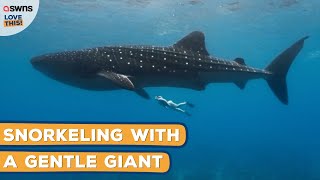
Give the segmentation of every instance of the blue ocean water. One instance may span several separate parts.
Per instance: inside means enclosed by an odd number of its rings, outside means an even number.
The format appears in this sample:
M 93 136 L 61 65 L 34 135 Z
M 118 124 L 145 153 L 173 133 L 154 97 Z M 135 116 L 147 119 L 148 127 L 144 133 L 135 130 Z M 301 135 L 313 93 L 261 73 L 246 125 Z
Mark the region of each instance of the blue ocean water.
M 17 150 L 70 151 L 168 151 L 172 159 L 172 166 L 170 172 L 166 174 L 73 173 L 34 173 L 0 174 L 0 179 L 78 179 L 161 179 L 246 180 L 313 180 L 320 179 L 320 115 L 319 110 L 320 94 L 319 73 L 320 61 L 320 49 L 319 45 L 320 35 L 320 2 L 316 0 L 222 0 L 218 1 L 200 0 L 171 1 L 167 0 L 156 1 L 150 0 L 100 0 L 86 1 L 57 0 L 53 1 L 41 1 L 38 15 L 30 27 L 18 35 L 0 38 L 0 75 L 1 79 L 0 94 L 0 121 L 69 122 L 175 122 L 184 123 L 188 129 L 188 142 L 183 148 L 90 147 L 58 147 L 54 148 L 42 147 L 33 148 L 29 147 L 13 148 Z M 171 88 L 147 88 L 151 96 L 160 95 L 176 101 L 189 101 L 197 106 L 190 111 L 194 116 L 188 117 L 161 107 L 154 100 L 145 100 L 135 94 L 124 90 L 95 92 L 70 87 L 50 79 L 34 70 L 29 61 L 33 57 L 44 53 L 108 45 L 135 44 L 170 45 L 195 29 L 205 32 L 207 48 L 212 55 L 229 59 L 243 57 L 250 66 L 263 68 L 271 62 L 274 57 L 297 40 L 306 35 L 310 35 L 303 49 L 296 59 L 290 70 L 287 78 L 289 94 L 289 106 L 283 106 L 272 93 L 265 81 L 261 80 L 250 81 L 244 91 L 232 84 L 210 84 L 205 91 Z M 10 148 L 1 146 L 2 151 Z

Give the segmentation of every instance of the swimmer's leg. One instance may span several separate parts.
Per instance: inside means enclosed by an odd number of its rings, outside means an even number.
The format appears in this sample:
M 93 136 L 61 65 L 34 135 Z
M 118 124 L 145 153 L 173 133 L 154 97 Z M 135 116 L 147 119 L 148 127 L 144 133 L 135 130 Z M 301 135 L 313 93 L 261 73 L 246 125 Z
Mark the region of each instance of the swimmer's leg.
M 177 104 L 177 108 L 178 107 L 185 105 L 186 105 L 193 108 L 194 106 L 194 104 L 187 102 L 184 102 Z
M 187 102 L 184 102 L 177 104 L 177 107 L 179 107 L 187 104 Z
M 176 110 L 186 114 L 186 115 L 191 116 L 191 114 L 187 112 L 186 111 L 181 109 L 182 108 L 176 108 Z
M 181 112 L 184 113 L 185 113 L 185 110 L 184 110 L 180 108 L 175 108 L 176 110 Z

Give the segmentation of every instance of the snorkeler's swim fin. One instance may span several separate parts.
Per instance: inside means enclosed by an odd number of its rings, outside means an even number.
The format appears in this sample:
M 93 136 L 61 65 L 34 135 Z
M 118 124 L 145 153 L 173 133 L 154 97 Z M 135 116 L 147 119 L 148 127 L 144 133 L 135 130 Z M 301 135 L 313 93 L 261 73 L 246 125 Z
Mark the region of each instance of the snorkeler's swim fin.
M 304 43 L 304 41 L 309 37 L 307 36 L 294 43 L 291 47 L 290 47 L 283 52 L 274 59 L 271 64 L 267 66 L 265 70 L 266 70 L 272 73 L 272 75 L 266 78 L 267 81 L 274 94 L 276 95 L 281 102 L 287 105 L 288 103 L 288 96 L 286 78 L 288 72 L 291 65 L 295 58 L 303 47 Z
M 195 106 L 195 105 L 189 102 L 187 102 L 187 105 L 192 108 L 196 107 Z

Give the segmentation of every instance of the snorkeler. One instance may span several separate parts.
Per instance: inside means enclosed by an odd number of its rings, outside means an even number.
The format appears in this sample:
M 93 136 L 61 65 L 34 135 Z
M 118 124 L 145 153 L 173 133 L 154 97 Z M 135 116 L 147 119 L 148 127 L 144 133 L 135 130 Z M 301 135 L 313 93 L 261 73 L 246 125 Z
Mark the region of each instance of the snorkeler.
M 184 110 L 179 107 L 186 105 L 193 108 L 194 106 L 194 105 L 188 102 L 184 102 L 176 104 L 177 103 L 175 103 L 171 100 L 167 100 L 165 99 L 161 96 L 155 96 L 155 99 L 158 100 L 159 104 L 162 106 L 166 107 L 168 110 L 169 108 L 179 112 L 185 113 L 186 115 L 191 116 L 191 114 Z

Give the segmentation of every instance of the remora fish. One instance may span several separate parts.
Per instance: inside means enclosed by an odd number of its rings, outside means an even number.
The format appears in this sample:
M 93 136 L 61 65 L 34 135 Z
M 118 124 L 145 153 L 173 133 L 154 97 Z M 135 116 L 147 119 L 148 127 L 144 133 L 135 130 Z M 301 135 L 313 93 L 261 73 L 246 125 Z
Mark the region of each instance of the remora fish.
M 111 46 L 86 49 L 75 51 L 69 51 L 57 53 L 47 54 L 36 57 L 31 60 L 33 67 L 54 79 L 73 86 L 85 89 L 94 90 L 104 90 L 125 89 L 133 91 L 146 98 L 150 97 L 143 88 L 148 87 L 173 87 L 188 88 L 196 90 L 204 90 L 209 83 L 228 82 L 234 83 L 243 90 L 248 80 L 261 78 L 266 80 L 275 95 L 283 104 L 288 104 L 288 97 L 286 81 L 286 75 L 293 61 L 303 47 L 304 43 L 308 36 L 299 40 L 279 55 L 264 69 L 259 69 L 247 66 L 242 58 L 236 58 L 235 60 L 227 61 L 216 57 L 210 56 L 205 47 L 205 38 L 203 33 L 195 30 L 172 46 L 164 47 L 133 45 L 135 46 Z

